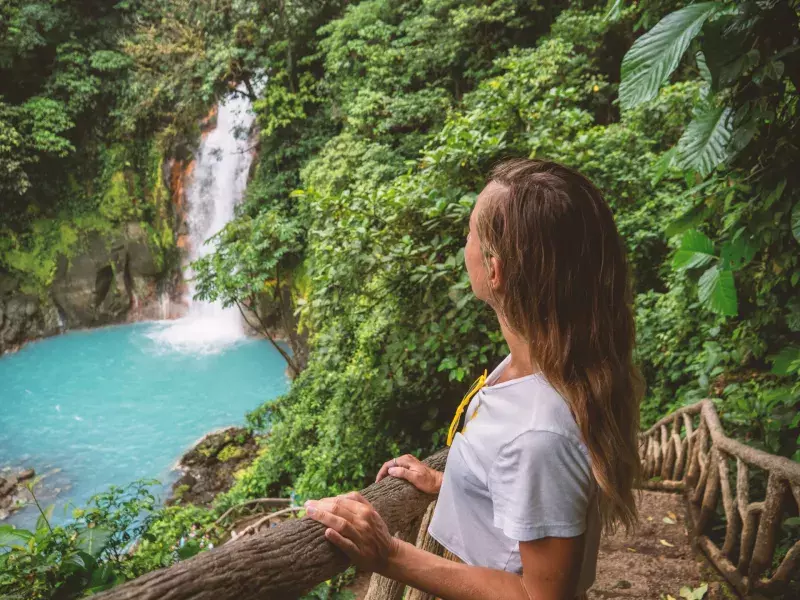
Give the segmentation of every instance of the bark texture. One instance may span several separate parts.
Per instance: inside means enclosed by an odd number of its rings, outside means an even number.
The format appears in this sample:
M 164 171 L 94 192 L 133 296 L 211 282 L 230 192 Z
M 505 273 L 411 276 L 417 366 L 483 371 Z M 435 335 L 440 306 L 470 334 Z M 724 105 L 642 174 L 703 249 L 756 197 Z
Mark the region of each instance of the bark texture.
M 167 568 L 153 572 L 97 596 L 98 600 L 245 600 L 293 599 L 320 583 L 345 570 L 349 564 L 346 555 L 323 537 L 325 526 L 311 519 L 290 521 L 259 534 L 240 539 Z M 360 491 L 373 505 L 392 531 L 407 531 L 414 521 L 418 521 L 435 497 L 419 491 L 405 480 L 389 477 Z M 448 449 L 443 449 L 425 460 L 425 464 L 440 470 L 444 469 Z

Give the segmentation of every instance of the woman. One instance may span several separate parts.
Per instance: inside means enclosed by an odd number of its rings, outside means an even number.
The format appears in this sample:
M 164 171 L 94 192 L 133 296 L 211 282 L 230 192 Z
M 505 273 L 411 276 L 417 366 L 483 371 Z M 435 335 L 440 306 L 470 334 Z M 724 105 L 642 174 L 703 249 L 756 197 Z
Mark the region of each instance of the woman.
M 443 475 L 408 455 L 386 462 L 376 480 L 389 475 L 406 479 L 422 491 L 440 494 L 428 532 L 462 562 L 446 560 L 392 537 L 377 512 L 358 492 L 306 503 L 308 516 L 327 525 L 325 536 L 349 555 L 355 564 L 446 599 L 571 599 L 582 596 L 594 581 L 600 531 L 620 524 L 631 528 L 637 519 L 632 488 L 639 471 L 637 440 L 640 380 L 632 363 L 634 328 L 625 251 L 609 209 L 597 188 L 580 173 L 556 163 L 514 158 L 494 168 L 472 211 L 464 258 L 474 294 L 493 308 L 511 353 L 496 367 L 467 407 L 465 428 L 454 436 Z

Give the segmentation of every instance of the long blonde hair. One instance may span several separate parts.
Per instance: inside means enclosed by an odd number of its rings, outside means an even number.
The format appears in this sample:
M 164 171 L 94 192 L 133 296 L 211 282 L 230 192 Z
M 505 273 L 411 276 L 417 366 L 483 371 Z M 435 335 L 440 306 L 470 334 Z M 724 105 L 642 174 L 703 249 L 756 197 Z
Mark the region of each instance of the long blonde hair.
M 633 489 L 641 472 L 638 453 L 639 405 L 643 392 L 642 379 L 632 360 L 635 337 L 631 290 L 625 249 L 609 208 L 599 190 L 579 172 L 554 162 L 528 159 L 506 160 L 493 169 L 488 179 L 505 187 L 505 193 L 494 194 L 476 217 L 476 227 L 487 268 L 490 256 L 498 257 L 505 285 L 494 305 L 509 327 L 529 342 L 530 358 L 568 403 L 590 453 L 592 471 L 599 488 L 599 506 L 603 527 L 612 530 L 620 523 L 630 530 L 638 520 Z

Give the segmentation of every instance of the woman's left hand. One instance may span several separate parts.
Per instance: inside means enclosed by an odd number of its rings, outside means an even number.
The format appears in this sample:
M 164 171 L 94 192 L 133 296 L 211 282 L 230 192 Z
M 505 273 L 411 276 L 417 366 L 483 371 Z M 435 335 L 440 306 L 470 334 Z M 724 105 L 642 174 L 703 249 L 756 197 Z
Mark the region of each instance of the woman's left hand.
M 371 504 L 359 492 L 351 492 L 342 495 L 304 502 L 307 516 L 327 526 L 324 537 L 343 550 L 359 569 L 380 573 L 385 571 L 391 558 L 397 551 L 398 540 L 391 535 L 385 522 Z

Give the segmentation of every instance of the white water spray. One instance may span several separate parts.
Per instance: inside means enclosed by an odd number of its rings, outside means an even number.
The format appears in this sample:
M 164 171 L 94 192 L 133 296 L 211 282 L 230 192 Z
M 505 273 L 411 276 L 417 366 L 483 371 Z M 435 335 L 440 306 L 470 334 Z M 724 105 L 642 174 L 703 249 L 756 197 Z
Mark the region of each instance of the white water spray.
M 243 196 L 252 159 L 248 137 L 254 118 L 249 100 L 243 94 L 235 94 L 219 105 L 216 126 L 201 142 L 192 179 L 187 191 L 187 216 L 190 243 L 189 258 L 190 263 L 214 251 L 214 243 L 205 243 L 233 219 L 235 206 Z M 187 294 L 188 314 L 184 318 L 164 324 L 162 328 L 150 334 L 151 338 L 164 345 L 180 351 L 198 353 L 217 352 L 245 337 L 241 316 L 235 307 L 224 309 L 220 304 L 194 300 L 195 287 L 191 267 L 185 268 L 185 280 L 189 283 Z

